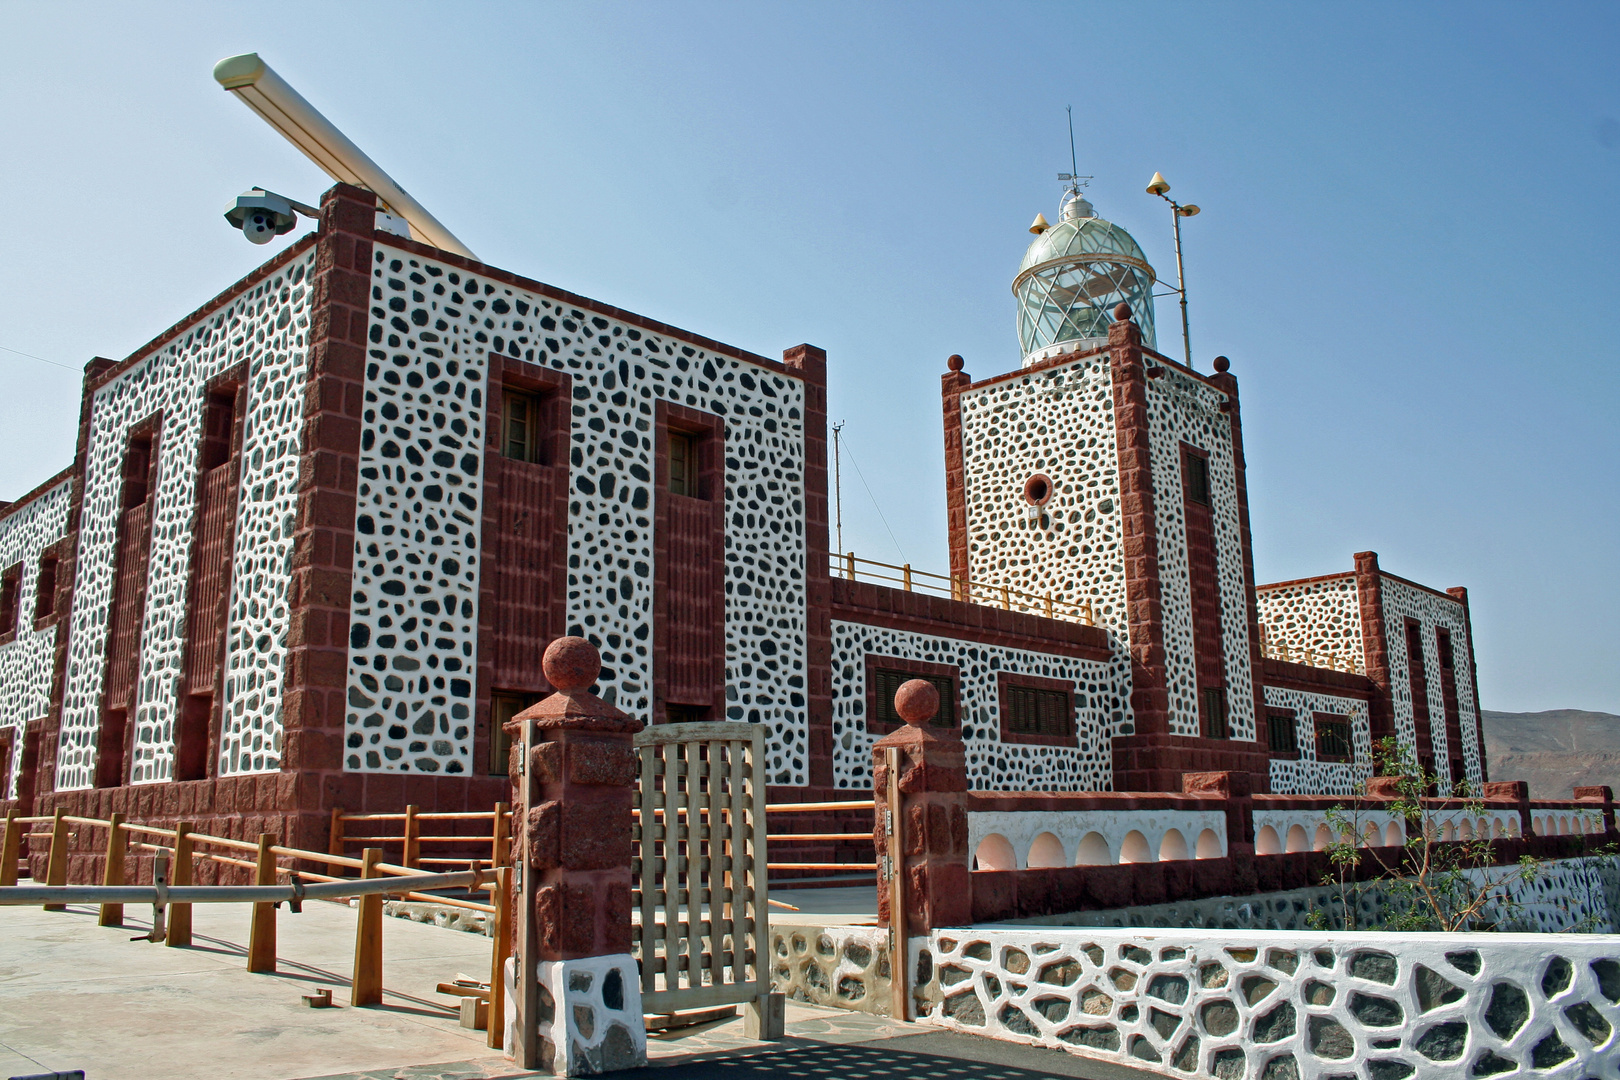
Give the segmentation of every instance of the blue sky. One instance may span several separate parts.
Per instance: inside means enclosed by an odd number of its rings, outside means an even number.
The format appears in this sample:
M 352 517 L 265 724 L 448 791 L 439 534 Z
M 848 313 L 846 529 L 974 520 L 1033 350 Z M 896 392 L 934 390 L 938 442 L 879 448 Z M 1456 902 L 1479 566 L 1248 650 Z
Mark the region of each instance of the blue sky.
M 210 79 L 215 60 L 257 50 L 488 262 L 768 355 L 805 340 L 829 350 L 831 415 L 846 422 L 845 545 L 866 557 L 946 568 L 938 378 L 953 352 L 980 378 L 1018 365 L 1010 285 L 1037 210 L 1053 218 L 1069 152 L 1063 107 L 1073 104 L 1081 168 L 1099 213 L 1131 230 L 1163 277 L 1175 279 L 1168 211 L 1141 189 L 1156 169 L 1205 211 L 1185 229 L 1195 364 L 1226 353 L 1242 385 L 1257 573 L 1262 582 L 1349 569 L 1351 552 L 1374 548 L 1392 573 L 1471 590 L 1483 704 L 1497 709 L 1620 709 L 1620 377 L 1615 317 L 1620 288 L 1620 8 L 1612 4 L 460 4 L 92 5 L 0 4 L 0 207 L 0 464 L 0 497 L 14 498 L 71 461 L 81 365 L 92 355 L 123 357 L 265 258 L 219 218 L 236 193 L 256 184 L 313 202 L 329 181 Z M 1161 300 L 1162 345 L 1175 354 L 1175 308 Z

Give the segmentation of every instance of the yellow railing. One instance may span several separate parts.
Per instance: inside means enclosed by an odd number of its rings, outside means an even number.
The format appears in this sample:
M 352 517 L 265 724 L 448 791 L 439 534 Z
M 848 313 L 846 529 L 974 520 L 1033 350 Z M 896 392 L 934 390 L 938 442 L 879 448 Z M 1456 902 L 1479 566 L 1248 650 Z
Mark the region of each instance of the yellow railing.
M 853 581 L 862 580 L 894 585 L 908 592 L 921 592 L 957 600 L 1095 626 L 1095 611 L 1091 602 L 1076 603 L 1054 598 L 1050 593 L 1036 594 L 1013 588 L 1007 585 L 917 571 L 910 564 L 894 565 L 859 558 L 852 552 L 830 555 L 830 572 L 835 576 Z
M 1308 647 L 1294 648 L 1284 643 L 1272 643 L 1262 629 L 1261 641 L 1262 655 L 1266 658 L 1302 664 L 1313 667 L 1365 675 L 1363 663 L 1355 658 L 1342 657 L 1329 652 L 1314 650 Z

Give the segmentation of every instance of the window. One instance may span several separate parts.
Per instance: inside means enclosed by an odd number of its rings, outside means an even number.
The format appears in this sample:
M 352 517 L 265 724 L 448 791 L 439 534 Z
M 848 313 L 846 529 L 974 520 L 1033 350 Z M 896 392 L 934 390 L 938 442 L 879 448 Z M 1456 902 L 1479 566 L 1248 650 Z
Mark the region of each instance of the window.
M 36 580 L 36 591 L 34 615 L 36 622 L 54 618 L 59 556 L 51 553 L 41 556 L 39 571 Z
M 1353 754 L 1348 716 L 1318 713 L 1315 716 L 1315 735 L 1318 760 L 1347 762 L 1352 760 Z
M 0 636 L 12 635 L 17 632 L 19 619 L 21 564 L 19 563 L 6 570 L 0 578 Z
M 153 453 L 153 432 L 147 431 L 131 437 L 124 464 L 122 498 L 122 508 L 127 510 L 145 504 L 149 494 Z
M 1183 455 L 1184 474 L 1187 500 L 1198 504 L 1208 506 L 1210 502 L 1208 468 L 1207 458 L 1184 448 Z
M 692 497 L 700 497 L 698 479 L 697 435 L 690 433 L 671 430 L 668 434 L 668 461 L 669 489 L 671 493 Z
M 1272 710 L 1267 712 L 1268 747 L 1273 755 L 1297 755 L 1298 749 L 1297 741 L 1296 716 L 1292 711 L 1280 710 Z
M 1206 738 L 1217 739 L 1229 738 L 1226 695 L 1223 687 L 1211 687 L 1202 691 L 1202 712 Z
M 210 392 L 205 412 L 203 438 L 198 466 L 204 471 L 211 470 L 227 463 L 230 457 L 235 425 L 236 387 L 229 386 Z
M 944 729 L 953 729 L 957 726 L 956 709 L 956 678 L 954 674 L 936 674 L 928 671 L 908 670 L 896 667 L 872 666 L 869 670 L 869 702 L 872 708 L 869 727 L 875 730 L 884 731 L 905 724 L 894 708 L 894 697 L 900 686 L 913 679 L 922 679 L 932 683 L 939 693 L 940 703 L 939 710 L 929 726 Z
M 503 395 L 502 419 L 503 427 L 502 452 L 504 457 L 529 463 L 541 463 L 541 404 L 539 395 L 507 389 Z
M 1006 688 L 1004 726 L 1008 733 L 1056 738 L 1068 738 L 1074 734 L 1074 720 L 1071 694 L 1063 690 L 1041 688 L 1029 686 L 1010 685 Z
M 664 706 L 664 718 L 666 723 L 691 723 L 708 721 L 713 707 L 707 706 L 672 703 L 666 702 Z
M 524 710 L 541 700 L 542 694 L 498 690 L 492 693 L 490 714 L 491 722 L 489 745 L 490 751 L 488 773 L 493 776 L 509 775 L 512 734 L 506 730 L 505 725 Z

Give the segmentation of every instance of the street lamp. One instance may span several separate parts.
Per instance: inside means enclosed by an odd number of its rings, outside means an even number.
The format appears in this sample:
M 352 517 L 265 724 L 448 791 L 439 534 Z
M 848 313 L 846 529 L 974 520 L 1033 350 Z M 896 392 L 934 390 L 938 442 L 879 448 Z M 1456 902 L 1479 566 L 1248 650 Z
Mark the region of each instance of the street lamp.
M 1201 211 L 1196 204 L 1183 205 L 1168 197 L 1170 186 L 1160 172 L 1155 172 L 1146 189 L 1147 193 L 1161 197 L 1172 206 L 1178 280 L 1178 288 L 1183 326 L 1185 356 L 1188 367 L 1192 367 L 1189 326 L 1184 278 L 1180 225 L 1181 218 L 1195 216 Z

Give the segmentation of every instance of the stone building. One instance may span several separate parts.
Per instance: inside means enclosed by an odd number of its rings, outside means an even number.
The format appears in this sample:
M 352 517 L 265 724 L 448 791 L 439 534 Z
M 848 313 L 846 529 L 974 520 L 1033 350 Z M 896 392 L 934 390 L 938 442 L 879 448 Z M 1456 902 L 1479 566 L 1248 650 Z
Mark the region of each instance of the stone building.
M 1150 267 L 1133 241 L 1076 196 L 1031 246 L 1018 280 L 1022 365 L 975 382 L 954 356 L 942 381 L 952 583 L 938 595 L 873 582 L 828 550 L 826 355 L 808 344 L 765 358 L 409 239 L 369 192 L 339 184 L 322 201 L 320 226 L 125 359 L 87 364 L 75 461 L 0 515 L 0 806 L 190 819 L 232 836 L 269 829 L 304 847 L 323 847 L 331 810 L 484 809 L 508 792 L 501 722 L 548 692 L 537 659 L 550 638 L 580 633 L 602 650 L 601 696 L 650 723 L 711 719 L 768 725 L 773 794 L 798 799 L 869 786 L 870 745 L 893 725 L 892 690 L 904 677 L 934 678 L 967 746 L 970 783 L 977 789 L 1179 790 L 1182 771 L 1249 770 L 1259 790 L 1346 793 L 1370 770 L 1371 739 L 1392 733 L 1454 777 L 1485 778 L 1466 593 L 1440 593 L 1384 573 L 1369 552 L 1342 575 L 1256 587 L 1252 568 L 1237 382 L 1223 357 L 1200 374 L 1154 350 Z

